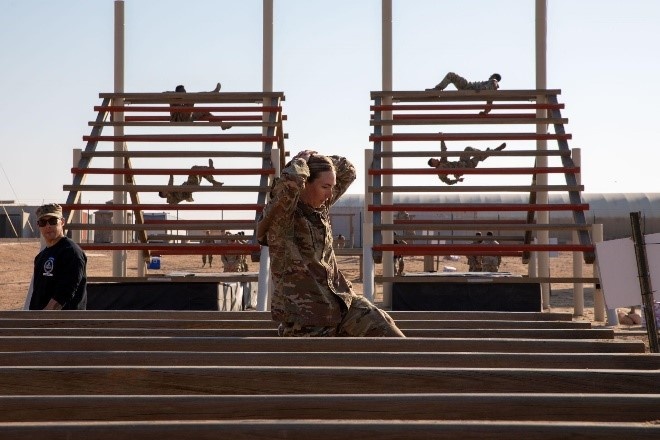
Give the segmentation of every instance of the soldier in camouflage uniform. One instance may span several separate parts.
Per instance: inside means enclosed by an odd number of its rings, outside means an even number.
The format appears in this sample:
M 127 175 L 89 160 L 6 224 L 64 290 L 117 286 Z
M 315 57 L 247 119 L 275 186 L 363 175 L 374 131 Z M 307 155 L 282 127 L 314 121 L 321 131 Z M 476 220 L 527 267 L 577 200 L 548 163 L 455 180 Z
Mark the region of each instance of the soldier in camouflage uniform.
M 501 79 L 501 75 L 497 73 L 492 74 L 487 81 L 482 81 L 470 82 L 453 72 L 448 72 L 442 81 L 432 88 L 426 89 L 427 91 L 436 90 L 444 90 L 449 84 L 453 84 L 457 90 L 498 90 Z M 479 114 L 485 114 L 489 113 L 492 101 L 488 101 L 487 104 L 486 109 Z
M 482 272 L 482 257 L 479 255 L 467 255 L 468 272 Z M 477 238 L 471 243 L 476 244 L 481 244 L 483 241 L 481 232 L 476 232 L 475 235 Z
M 476 168 L 479 162 L 485 160 L 487 156 L 479 149 L 467 146 L 464 150 L 464 153 L 460 155 L 458 161 L 449 161 L 445 155 L 439 159 L 433 158 L 429 159 L 428 164 L 431 167 L 438 169 L 443 168 L 447 169 L 462 168 Z M 439 179 L 448 185 L 452 185 L 463 181 L 462 174 L 456 172 L 453 179 L 447 174 L 438 174 Z M 501 151 L 506 147 L 506 143 L 503 143 L 494 149 L 496 151 Z M 444 140 L 441 140 L 441 151 L 446 152 L 447 148 Z M 491 150 L 490 148 L 486 148 L 486 152 Z
M 194 191 L 188 190 L 173 190 L 169 191 L 161 191 L 158 193 L 161 198 L 166 198 L 168 204 L 177 204 L 183 201 L 194 202 L 192 195 Z M 192 188 L 201 184 L 202 179 L 206 180 L 214 186 L 222 186 L 223 182 L 216 181 L 214 175 L 203 175 L 191 174 L 181 186 L 182 187 L 188 187 Z M 212 159 L 209 159 L 209 166 L 200 166 L 196 165 L 190 168 L 192 170 L 201 170 L 214 169 L 213 163 Z M 173 175 L 171 175 L 167 186 L 173 186 L 174 179 Z
M 208 120 L 215 115 L 209 112 L 176 111 L 170 111 L 170 122 L 191 122 L 201 120 Z M 171 103 L 169 107 L 173 110 L 184 107 L 193 107 L 195 103 L 185 102 L 179 102 L 175 103 Z M 174 92 L 181 93 L 187 93 L 183 85 L 177 85 Z M 215 89 L 207 93 L 215 93 L 219 92 L 221 88 L 221 84 L 217 83 Z M 230 124 L 222 124 L 221 127 L 223 131 L 232 127 Z M 171 94 L 171 91 L 167 92 Z
M 223 265 L 223 272 L 245 272 L 246 263 L 244 255 L 236 254 L 223 254 L 221 258 Z M 246 242 L 242 241 L 233 239 L 229 239 L 227 244 L 234 244 L 238 243 L 243 244 Z M 227 231 L 226 235 L 231 235 L 231 233 Z
M 449 84 L 453 84 L 457 90 L 495 90 L 499 89 L 499 83 L 501 80 L 501 76 L 497 73 L 492 74 L 487 81 L 470 82 L 453 72 L 448 72 L 442 81 L 432 88 L 426 90 L 444 90 Z
M 485 255 L 480 258 L 482 258 L 482 270 L 485 272 L 498 272 L 501 264 L 501 255 Z M 485 234 L 493 239 L 489 241 L 485 244 L 499 245 L 498 241 L 494 239 L 493 232 L 489 231 Z
M 280 323 L 279 334 L 283 336 L 377 336 L 404 337 L 390 316 L 363 297 L 355 294 L 350 283 L 338 268 L 333 248 L 333 237 L 329 215 L 329 209 L 344 193 L 356 177 L 355 168 L 346 158 L 336 156 L 326 157 L 308 149 L 299 153 L 283 170 L 280 178 L 275 179 L 271 189 L 269 201 L 257 226 L 257 236 L 259 243 L 270 247 L 271 271 L 274 288 L 271 304 L 272 319 Z

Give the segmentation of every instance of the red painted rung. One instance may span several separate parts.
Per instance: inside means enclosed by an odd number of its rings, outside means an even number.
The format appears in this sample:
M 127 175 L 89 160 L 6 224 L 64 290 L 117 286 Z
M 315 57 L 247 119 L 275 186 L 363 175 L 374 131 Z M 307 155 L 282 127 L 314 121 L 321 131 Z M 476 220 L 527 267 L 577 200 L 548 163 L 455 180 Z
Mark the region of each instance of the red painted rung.
M 79 243 L 80 247 L 86 250 L 110 250 L 149 251 L 155 252 L 172 251 L 190 251 L 202 253 L 225 254 L 246 254 L 258 251 L 262 248 L 258 245 L 244 244 L 182 244 L 150 243 L 123 243 L 120 245 L 116 244 L 90 243 Z
M 93 210 L 113 210 L 117 211 L 126 210 L 140 210 L 144 211 L 157 210 L 175 210 L 179 211 L 204 210 L 240 210 L 261 212 L 263 209 L 263 205 L 253 204 L 180 204 L 176 205 L 166 204 L 107 204 L 82 203 L 78 204 L 66 204 L 62 205 L 64 210 L 72 210 L 76 211 L 92 209 Z M 147 219 L 144 223 L 151 223 Z M 181 220 L 184 222 L 190 222 L 186 220 Z
M 216 116 L 203 118 L 196 122 L 202 121 L 207 122 L 239 121 L 262 121 L 263 117 L 260 115 L 227 115 L 218 117 Z M 125 116 L 125 122 L 170 122 L 170 116 L 157 116 Z M 282 115 L 282 120 L 286 120 L 288 119 L 286 115 Z
M 595 248 L 593 245 L 569 244 L 521 244 L 515 245 L 501 244 L 497 245 L 487 244 L 455 244 L 433 245 L 409 245 L 389 244 L 373 245 L 373 251 L 393 251 L 398 254 L 415 255 L 423 255 L 434 254 L 438 252 L 450 252 L 464 255 L 469 254 L 492 255 L 498 255 L 502 253 L 515 252 L 550 251 L 594 252 Z
M 211 223 L 221 228 L 225 225 L 243 224 L 247 226 L 246 229 L 249 229 L 255 226 L 255 219 L 225 220 L 191 220 L 187 219 L 175 220 L 168 220 L 146 219 L 144 224 L 170 226 L 176 226 L 182 223 L 189 224 L 207 224 Z M 181 205 L 174 206 L 170 205 L 171 209 L 175 209 Z M 175 227 L 168 229 L 177 229 Z
M 409 110 L 413 111 L 426 110 L 481 110 L 487 105 L 485 104 L 405 104 L 395 104 L 391 105 L 371 105 L 370 108 L 373 111 L 393 111 L 400 110 L 405 111 Z M 494 109 L 504 109 L 508 110 L 517 109 L 564 109 L 566 104 L 492 104 L 487 107 Z
M 492 175 L 505 174 L 512 175 L 535 174 L 566 173 L 580 173 L 580 167 L 530 167 L 526 168 L 440 168 L 436 169 L 430 168 L 414 168 L 378 169 L 369 169 L 368 175 L 412 175 L 443 174 L 483 174 Z
M 121 168 L 71 168 L 71 174 L 104 174 L 127 175 L 188 175 L 192 174 L 197 175 L 271 175 L 275 174 L 275 169 L 271 168 L 263 169 L 229 169 L 225 168 L 203 169 L 155 169 L 133 168 L 129 169 Z
M 220 142 L 277 142 L 279 138 L 275 136 L 255 135 L 245 134 L 204 134 L 200 135 L 135 135 L 113 136 L 83 136 L 83 141 L 87 142 L 92 141 L 127 142 Z
M 525 133 L 463 133 L 449 134 L 445 133 L 441 134 L 413 133 L 398 133 L 390 135 L 370 135 L 369 140 L 373 142 L 379 141 L 383 142 L 406 141 L 441 141 L 439 140 L 454 141 L 465 140 L 470 141 L 493 140 L 568 140 L 572 138 L 572 134 L 547 134 Z
M 501 118 L 505 119 L 524 118 L 535 119 L 536 115 L 533 113 L 499 113 L 482 115 L 477 113 L 471 114 L 403 114 L 393 115 L 393 120 L 414 120 L 418 119 L 435 120 L 469 119 L 486 119 Z
M 514 224 L 514 225 L 521 224 L 525 224 L 529 223 L 525 220 L 511 220 L 489 219 L 479 220 L 477 219 L 469 220 L 402 220 L 393 219 L 393 224 L 429 224 L 429 223 L 442 225 L 447 224 L 454 224 L 458 225 L 465 224 L 501 224 L 505 225 Z
M 153 106 L 94 106 L 94 111 L 125 112 L 200 112 L 258 112 L 262 113 L 271 112 L 282 112 L 282 106 L 262 106 L 244 107 L 240 106 L 228 107 L 202 106 L 194 106 L 190 105 L 185 107 L 176 105 L 175 107 L 165 106 L 161 107 Z
M 369 205 L 368 210 L 374 212 L 397 211 L 422 212 L 446 212 L 455 211 L 459 212 L 502 211 L 585 211 L 589 209 L 589 204 L 441 204 L 433 205 L 427 204 L 405 205 Z

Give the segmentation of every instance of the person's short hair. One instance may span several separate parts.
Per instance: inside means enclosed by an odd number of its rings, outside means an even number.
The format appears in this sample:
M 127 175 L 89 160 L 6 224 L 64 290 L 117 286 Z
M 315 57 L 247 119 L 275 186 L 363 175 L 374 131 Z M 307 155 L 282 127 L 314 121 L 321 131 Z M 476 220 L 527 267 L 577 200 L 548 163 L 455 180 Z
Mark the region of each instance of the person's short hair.
M 50 204 L 45 204 L 36 209 L 36 215 L 37 219 L 45 217 L 52 217 L 63 218 L 63 213 L 62 208 L 59 204 L 55 203 L 48 203 Z
M 501 75 L 497 73 L 493 73 L 490 77 L 489 79 L 494 79 L 499 82 L 501 81 Z
M 186 92 L 184 85 L 177 85 L 175 89 L 176 92 Z
M 493 232 L 491 231 L 489 231 L 485 234 L 488 236 L 493 236 Z
M 335 171 L 334 164 L 330 158 L 326 156 L 316 154 L 311 156 L 307 159 L 307 163 L 310 173 L 310 177 L 306 180 L 311 183 L 323 172 L 330 171 Z
M 433 162 L 437 159 L 433 158 L 430 158 L 427 163 L 430 167 L 434 167 Z

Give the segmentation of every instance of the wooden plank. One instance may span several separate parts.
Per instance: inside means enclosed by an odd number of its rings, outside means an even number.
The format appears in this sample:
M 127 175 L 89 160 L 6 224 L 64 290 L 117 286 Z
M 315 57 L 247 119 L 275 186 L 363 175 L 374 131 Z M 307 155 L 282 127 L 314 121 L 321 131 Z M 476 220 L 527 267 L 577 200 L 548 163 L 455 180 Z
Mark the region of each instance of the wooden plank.
M 278 136 L 265 136 L 261 134 L 243 133 L 240 134 L 232 133 L 230 134 L 143 134 L 123 135 L 119 136 L 113 135 L 83 136 L 83 141 L 110 142 L 174 142 L 178 143 L 193 142 L 278 142 Z
M 465 283 L 486 282 L 490 284 L 496 284 L 501 283 L 508 284 L 512 283 L 516 284 L 521 283 L 554 283 L 558 284 L 579 283 L 595 284 L 600 282 L 599 278 L 595 277 L 555 277 L 551 276 L 545 277 L 541 277 L 537 276 L 533 277 L 497 277 L 485 278 L 474 275 L 461 276 L 445 275 L 417 275 L 413 273 L 409 273 L 404 276 L 375 276 L 375 282 L 395 282 L 418 283 L 426 283 L 430 282 L 437 283 L 444 283 L 448 282 L 455 283 Z
M 189 190 L 193 192 L 261 192 L 270 190 L 268 186 L 235 186 L 231 185 L 213 186 L 196 186 L 188 188 L 180 186 L 156 185 L 82 185 L 63 185 L 63 191 L 122 191 L 126 192 L 130 191 L 149 192 L 170 191 L 174 189 Z M 171 205 L 173 209 L 182 205 Z
M 130 319 L 122 318 L 118 319 L 100 318 L 94 319 L 78 318 L 70 319 L 54 317 L 48 318 L 0 318 L 0 329 L 13 328 L 100 328 L 108 329 L 115 328 L 136 329 L 140 328 L 147 329 L 275 329 L 279 324 L 267 317 L 260 319 L 241 319 L 242 313 L 234 313 L 238 316 L 234 319 Z M 552 329 L 591 329 L 591 323 L 587 321 L 526 321 L 504 320 L 414 320 L 396 319 L 397 326 L 402 329 Z
M 465 212 L 497 212 L 504 211 L 509 212 L 534 210 L 535 211 L 585 211 L 589 209 L 589 205 L 585 203 L 564 203 L 542 204 L 510 203 L 459 203 L 413 204 L 409 203 L 405 204 L 400 203 L 392 205 L 386 205 L 368 204 L 368 210 L 372 212 L 395 211 L 405 210 L 411 212 L 448 212 L 452 211 Z
M 475 174 L 494 175 L 507 174 L 516 175 L 539 174 L 548 174 L 557 173 L 561 174 L 568 173 L 580 173 L 580 167 L 493 167 L 489 168 L 452 168 L 440 169 L 418 168 L 400 168 L 378 169 L 368 169 L 368 175 L 427 175 L 450 174 Z M 212 169 L 209 174 L 215 174 Z M 465 188 L 461 185 L 461 189 Z
M 18 367 L 0 367 L 0 387 L 4 395 L 82 395 L 105 394 L 113 395 L 130 394 L 160 395 L 205 394 L 248 394 L 257 395 L 280 394 L 352 394 L 399 393 L 556 393 L 558 387 L 567 386 L 574 393 L 660 394 L 660 370 L 596 370 L 547 369 L 425 368 L 297 367 L 226 366 L 210 367 L 128 367 L 124 366 L 104 367 L 60 367 L 56 366 Z
M 208 103 L 246 103 L 261 104 L 265 98 L 278 98 L 285 101 L 285 97 L 283 92 L 222 92 L 218 93 L 200 92 L 187 92 L 183 97 L 188 101 L 199 103 L 203 102 Z M 126 103 L 139 103 L 143 104 L 152 103 L 163 103 L 176 102 L 182 100 L 182 94 L 175 92 L 163 92 L 161 93 L 99 93 L 99 98 L 123 98 Z
M 395 221 L 395 224 L 388 224 L 374 225 L 374 230 L 468 230 L 491 229 L 495 231 L 511 231 L 540 230 L 556 231 L 561 230 L 591 230 L 591 225 L 568 223 L 559 223 L 547 224 L 527 223 L 523 221 L 517 224 L 513 223 L 505 223 L 494 219 L 479 223 L 442 222 L 427 220 L 414 223 L 403 223 Z
M 255 168 L 250 169 L 246 168 L 213 168 L 194 170 L 194 171 L 189 168 L 184 169 L 176 168 L 131 168 L 127 169 L 117 168 L 79 168 L 75 167 L 70 169 L 72 174 L 97 174 L 120 175 L 134 176 L 135 175 L 210 175 L 216 176 L 229 175 L 271 175 L 275 174 L 274 168 L 265 169 Z
M 535 368 L 558 369 L 597 369 L 660 370 L 660 358 L 658 354 L 636 353 L 515 353 L 449 352 L 445 353 L 425 352 L 375 352 L 371 351 L 357 352 L 207 352 L 179 351 L 175 352 L 147 351 L 19 351 L 1 353 L 0 366 L 192 366 L 286 366 L 342 367 L 461 368 Z
M 386 135 L 380 135 L 372 134 L 368 137 L 370 142 L 425 141 L 438 141 L 442 140 L 451 141 L 478 141 L 499 140 L 512 141 L 535 140 L 567 140 L 572 139 L 572 134 L 553 134 L 549 133 L 545 134 L 516 132 L 511 132 L 507 133 L 397 133 Z M 218 137 L 223 135 L 214 135 Z M 106 138 L 104 136 L 99 138 Z
M 444 157 L 460 156 L 463 152 L 457 151 L 452 151 L 442 152 L 437 150 L 398 151 L 388 151 L 374 152 L 374 157 Z M 553 157 L 557 156 L 562 157 L 570 157 L 571 151 L 551 150 L 504 150 L 502 151 L 490 151 L 488 156 L 504 156 L 527 157 Z
M 201 222 L 196 222 L 189 220 L 182 220 L 174 225 L 168 224 L 149 222 L 142 225 L 134 224 L 100 224 L 78 223 L 71 223 L 66 225 L 66 229 L 71 230 L 87 230 L 92 229 L 96 231 L 103 230 L 154 230 L 161 231 L 165 229 L 190 230 L 223 229 L 255 229 L 256 223 L 252 220 L 208 220 Z
M 80 422 L 2 423 L 0 429 L 6 440 L 32 440 L 39 438 L 78 440 L 114 440 L 121 438 L 142 440 L 193 438 L 197 440 L 236 439 L 303 439 L 324 440 L 359 437 L 367 439 L 392 440 L 396 439 L 419 440 L 435 439 L 440 440 L 504 439 L 551 440 L 573 438 L 588 440 L 618 440 L 625 436 L 640 440 L 656 440 L 660 434 L 660 426 L 646 423 L 602 422 L 545 422 L 541 421 L 519 422 L 479 421 L 464 420 L 456 421 L 324 420 L 302 421 L 293 419 L 282 420 L 172 421 Z
M 106 422 L 123 421 L 218 420 L 260 420 L 266 415 L 270 419 L 288 419 L 294 413 L 297 420 L 323 420 L 341 418 L 349 414 L 351 420 L 464 420 L 468 414 L 470 420 L 588 422 L 653 422 L 660 417 L 660 395 L 546 394 L 482 394 L 434 393 L 435 394 L 305 395 L 232 396 L 136 396 L 0 396 L 0 422 L 52 422 L 102 420 Z
M 85 151 L 81 153 L 83 157 L 87 158 L 94 157 L 118 157 L 151 158 L 173 158 L 196 157 L 209 157 L 213 158 L 218 157 L 226 158 L 241 157 L 261 158 L 270 157 L 269 153 L 258 151 L 208 151 L 200 150 L 156 151 L 132 150 L 128 151 Z
M 510 186 L 496 185 L 487 186 L 461 185 L 460 192 L 477 192 L 481 193 L 486 192 L 551 192 L 580 191 L 584 190 L 584 185 L 512 185 Z M 457 192 L 455 187 L 440 185 L 434 186 L 408 186 L 400 185 L 375 187 L 370 185 L 367 190 L 371 193 L 388 193 L 417 192 L 436 193 L 440 192 L 453 193 Z
M 370 120 L 370 126 L 393 126 L 432 125 L 487 125 L 492 124 L 496 125 L 505 124 L 509 125 L 514 124 L 568 124 L 568 118 L 530 118 L 520 114 L 520 117 L 506 117 L 493 113 L 492 116 L 487 117 L 477 114 L 470 117 L 472 115 L 461 115 L 461 118 L 450 118 L 445 115 L 420 115 L 416 117 L 415 115 L 395 115 L 393 119 Z
M 387 97 L 392 97 L 393 101 L 398 101 L 402 102 L 418 100 L 422 101 L 426 98 L 435 98 L 438 100 L 451 100 L 456 101 L 478 99 L 478 100 L 491 99 L 494 101 L 514 99 L 523 101 L 528 100 L 536 101 L 540 96 L 557 95 L 561 94 L 561 89 L 536 89 L 534 90 L 513 89 L 509 90 L 445 90 L 441 91 L 437 90 L 389 91 L 373 91 L 370 93 L 371 99 Z
M 136 337 L 202 338 L 255 337 L 278 337 L 276 325 L 269 328 L 223 328 L 209 329 L 135 328 L 46 328 L 42 327 L 30 328 L 0 328 L 0 337 L 111 337 L 115 338 Z M 547 340 L 551 339 L 574 340 L 614 339 L 614 330 L 606 328 L 580 329 L 533 329 L 519 328 L 515 329 L 465 328 L 426 328 L 422 329 L 402 329 L 404 334 L 408 337 L 433 338 L 443 338 L 538 339 Z
M 478 352 L 572 353 L 588 352 L 593 353 L 644 353 L 645 347 L 642 341 L 597 340 L 515 339 L 500 338 L 478 339 L 454 338 L 281 338 L 265 337 L 226 338 L 210 337 L 202 338 L 156 337 L 58 337 L 56 346 L 51 337 L 8 337 L 0 337 L 0 352 L 33 351 L 51 350 L 56 351 L 150 351 L 216 351 L 220 349 L 225 352 L 248 351 L 280 352 L 337 351 L 389 351 Z
M 51 311 L 13 310 L 0 310 L 0 318 L 5 319 L 120 319 L 198 320 L 243 320 L 247 319 L 256 320 L 271 320 L 271 311 L 191 311 L 161 310 L 157 311 L 149 310 L 62 310 L 55 312 Z M 572 314 L 561 312 L 535 312 L 461 311 L 387 311 L 396 320 L 480 320 L 529 321 L 572 321 Z

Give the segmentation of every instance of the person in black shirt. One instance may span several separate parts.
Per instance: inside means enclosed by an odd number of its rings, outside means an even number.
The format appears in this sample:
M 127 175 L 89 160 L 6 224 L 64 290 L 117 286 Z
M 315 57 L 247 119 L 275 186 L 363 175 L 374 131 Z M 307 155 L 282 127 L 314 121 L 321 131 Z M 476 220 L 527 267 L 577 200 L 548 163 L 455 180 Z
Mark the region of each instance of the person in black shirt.
M 45 204 L 38 208 L 36 212 L 38 226 L 46 245 L 35 258 L 34 265 L 32 292 L 29 305 L 29 310 L 76 310 L 86 310 L 87 298 L 86 286 L 87 282 L 86 269 L 87 257 L 81 248 L 64 234 L 64 220 L 61 206 L 57 204 Z

